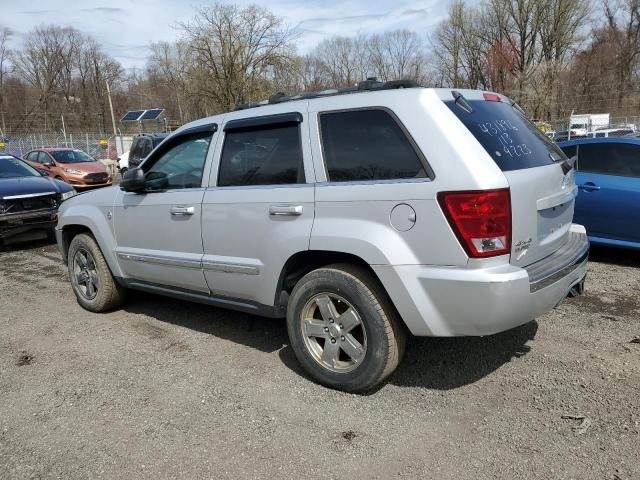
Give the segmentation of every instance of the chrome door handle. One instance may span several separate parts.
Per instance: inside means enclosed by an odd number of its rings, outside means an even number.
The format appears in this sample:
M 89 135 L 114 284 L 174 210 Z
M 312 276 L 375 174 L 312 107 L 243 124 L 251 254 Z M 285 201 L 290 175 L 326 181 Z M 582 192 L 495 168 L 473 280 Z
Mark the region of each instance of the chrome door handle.
M 600 187 L 591 182 L 586 182 L 588 183 L 578 185 L 579 188 L 586 191 L 595 191 L 600 190 Z
M 269 207 L 269 215 L 274 216 L 298 216 L 302 215 L 303 211 L 303 205 L 297 205 L 293 206 L 291 205 L 274 205 Z
M 170 212 L 172 216 L 189 216 L 194 214 L 196 209 L 192 206 L 175 206 L 170 209 Z

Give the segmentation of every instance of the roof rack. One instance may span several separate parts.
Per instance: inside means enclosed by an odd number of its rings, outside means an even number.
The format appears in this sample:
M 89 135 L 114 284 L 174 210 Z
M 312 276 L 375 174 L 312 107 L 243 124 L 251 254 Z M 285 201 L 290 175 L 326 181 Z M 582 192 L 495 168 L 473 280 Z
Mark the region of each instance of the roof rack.
M 370 77 L 353 86 L 347 87 L 330 89 L 314 92 L 308 92 L 289 96 L 282 92 L 278 92 L 273 95 L 267 100 L 238 105 L 235 110 L 243 110 L 263 106 L 298 100 L 302 100 L 367 91 L 388 90 L 406 88 L 416 88 L 421 86 L 413 80 L 396 80 L 383 82 L 378 81 L 376 77 Z

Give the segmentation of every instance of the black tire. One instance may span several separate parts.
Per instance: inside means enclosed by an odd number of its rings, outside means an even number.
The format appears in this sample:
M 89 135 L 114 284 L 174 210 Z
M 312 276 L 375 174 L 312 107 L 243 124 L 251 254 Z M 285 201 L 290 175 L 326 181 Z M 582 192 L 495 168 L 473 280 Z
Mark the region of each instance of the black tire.
M 76 236 L 71 241 L 68 254 L 68 269 L 73 290 L 79 304 L 85 309 L 92 312 L 103 312 L 111 310 L 121 305 L 125 299 L 126 289 L 117 283 L 114 278 L 95 239 L 89 234 L 84 233 Z M 85 258 L 87 267 L 85 272 L 81 266 L 83 257 Z M 90 288 L 89 283 L 94 284 L 94 291 Z
M 287 313 L 287 325 L 291 345 L 299 361 L 311 377 L 321 384 L 334 389 L 350 392 L 365 392 L 377 386 L 396 369 L 404 353 L 407 336 L 407 330 L 383 288 L 375 276 L 363 267 L 347 264 L 334 264 L 310 272 L 297 283 L 289 299 Z M 350 308 L 355 310 L 359 323 L 352 339 L 359 335 L 357 341 L 361 348 L 354 351 L 364 355 L 356 361 L 341 349 L 346 344 L 341 321 L 340 307 L 345 314 Z M 325 296 L 331 297 L 335 306 L 331 310 L 338 315 L 335 321 L 330 318 L 331 323 L 340 327 L 331 326 L 320 312 L 320 319 L 315 311 L 312 317 L 308 317 L 315 304 L 326 302 Z M 313 330 L 323 326 L 323 333 L 311 336 L 302 332 L 310 322 L 303 322 L 304 318 L 313 318 Z M 339 351 L 338 358 L 325 362 L 325 344 L 334 349 L 337 343 Z M 341 370 L 336 372 L 339 363 Z M 326 335 L 325 339 L 318 335 Z

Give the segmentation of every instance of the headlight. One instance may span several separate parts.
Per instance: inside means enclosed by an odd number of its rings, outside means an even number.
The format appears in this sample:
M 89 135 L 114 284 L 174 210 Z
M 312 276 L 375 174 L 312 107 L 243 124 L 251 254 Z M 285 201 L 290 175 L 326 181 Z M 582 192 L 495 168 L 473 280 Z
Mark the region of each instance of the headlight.
M 61 200 L 64 201 L 76 195 L 77 193 L 75 189 L 70 190 L 61 194 Z
M 81 175 L 83 172 L 81 170 L 70 168 L 65 168 L 64 170 L 68 173 L 76 175 Z

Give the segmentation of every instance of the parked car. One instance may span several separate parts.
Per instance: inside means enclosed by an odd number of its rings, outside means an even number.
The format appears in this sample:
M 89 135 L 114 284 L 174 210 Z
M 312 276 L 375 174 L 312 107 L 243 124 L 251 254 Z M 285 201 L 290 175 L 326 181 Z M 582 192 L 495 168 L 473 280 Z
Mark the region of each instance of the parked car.
M 128 169 L 129 167 L 129 151 L 126 151 L 121 154 L 118 158 L 118 168 L 121 174 L 124 175 Z
M 575 214 L 575 221 L 585 226 L 590 241 L 595 244 L 623 247 L 640 248 L 640 139 L 621 137 L 615 138 L 583 139 L 558 143 L 566 155 L 577 159 L 578 169 L 576 182 L 580 191 L 576 201 Z
M 142 162 L 169 134 L 163 133 L 155 133 L 151 134 L 142 134 L 137 136 L 133 139 L 128 158 L 129 164 L 127 168 L 135 167 L 139 166 Z
M 68 148 L 43 148 L 28 152 L 23 158 L 35 169 L 57 179 L 72 185 L 78 190 L 108 186 L 112 185 L 112 179 L 105 165 L 81 150 Z
M 90 311 L 99 312 L 119 307 L 128 288 L 142 290 L 273 317 L 286 317 L 291 346 L 303 367 L 315 380 L 327 386 L 348 391 L 365 391 L 375 386 L 394 371 L 403 355 L 407 335 L 428 336 L 488 335 L 524 324 L 555 307 L 569 293 L 582 292 L 589 246 L 583 227 L 572 224 L 575 189 L 573 169 L 561 150 L 541 133 L 506 96 L 479 91 L 421 88 L 407 81 L 382 83 L 370 79 L 356 87 L 295 97 L 275 96 L 267 105 L 250 104 L 236 111 L 192 122 L 173 133 L 137 167 L 125 173 L 120 189 L 102 189 L 64 203 L 56 233 L 78 303 Z
M 32 230 L 39 230 L 44 233 L 52 236 L 56 221 L 57 210 L 62 201 L 67 199 L 76 194 L 74 189 L 66 183 L 44 176 L 22 160 L 12 155 L 0 153 L 0 242 Z

